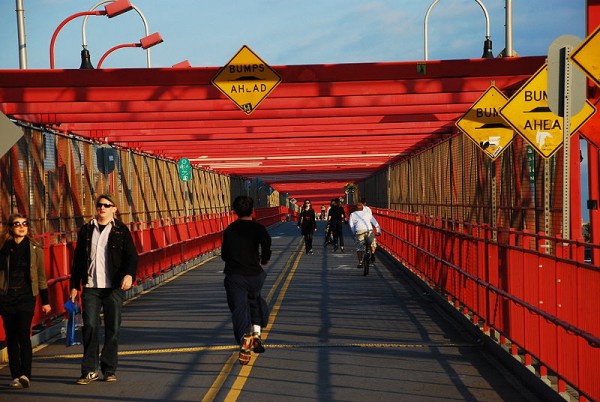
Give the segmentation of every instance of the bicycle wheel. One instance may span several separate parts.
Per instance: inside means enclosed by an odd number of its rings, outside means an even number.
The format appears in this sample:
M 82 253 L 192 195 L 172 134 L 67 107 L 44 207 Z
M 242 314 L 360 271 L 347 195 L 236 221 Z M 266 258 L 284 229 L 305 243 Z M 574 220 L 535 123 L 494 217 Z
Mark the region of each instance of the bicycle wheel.
M 370 262 L 371 256 L 369 252 L 365 252 L 364 254 L 363 263 L 363 275 L 366 276 L 368 275 L 369 271 Z

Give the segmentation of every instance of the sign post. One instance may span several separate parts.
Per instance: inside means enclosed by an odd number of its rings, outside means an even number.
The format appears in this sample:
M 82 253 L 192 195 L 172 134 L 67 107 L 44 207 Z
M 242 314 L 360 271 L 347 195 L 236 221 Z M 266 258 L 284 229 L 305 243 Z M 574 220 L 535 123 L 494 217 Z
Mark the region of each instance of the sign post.
M 563 182 L 562 207 L 563 211 L 562 228 L 562 235 L 565 240 L 570 239 L 570 223 L 571 219 L 570 200 L 570 184 L 571 174 L 570 170 L 571 116 L 578 113 L 586 102 L 586 87 L 584 74 L 578 70 L 572 68 L 570 53 L 582 41 L 574 35 L 563 35 L 555 40 L 550 46 L 548 52 L 548 103 L 551 110 L 559 116 L 563 117 Z
M 186 184 L 185 189 L 184 199 L 185 207 L 185 215 L 188 215 L 188 182 L 191 178 L 192 174 L 192 168 L 190 162 L 187 158 L 182 158 L 177 162 L 179 176 L 180 180 Z

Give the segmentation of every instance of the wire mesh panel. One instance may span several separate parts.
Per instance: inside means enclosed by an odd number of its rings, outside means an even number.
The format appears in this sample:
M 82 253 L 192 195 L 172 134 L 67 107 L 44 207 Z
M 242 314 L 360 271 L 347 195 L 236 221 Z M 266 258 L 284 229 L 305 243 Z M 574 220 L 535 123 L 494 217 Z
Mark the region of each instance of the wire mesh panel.
M 194 169 L 191 181 L 183 182 L 179 178 L 176 162 L 138 153 L 131 150 L 119 149 L 69 136 L 23 126 L 24 136 L 0 160 L 0 213 L 3 219 L 15 212 L 25 213 L 32 221 L 32 233 L 52 233 L 51 241 L 74 240 L 78 228 L 96 214 L 95 199 L 101 194 L 110 193 L 117 199 L 118 217 L 126 223 L 136 223 L 136 227 L 142 230 L 150 226 L 169 224 L 184 216 L 231 211 L 232 198 L 247 192 L 244 186 L 244 179 L 232 177 L 203 169 Z M 264 204 L 269 204 L 268 197 L 278 197 L 278 193 L 268 194 L 262 190 L 253 192 L 258 196 L 265 197 Z
M 491 159 L 478 149 L 473 142 L 461 135 L 457 135 L 408 159 L 402 160 L 378 172 L 360 184 L 361 197 L 378 201 L 371 205 L 433 216 L 460 224 L 469 223 L 486 224 L 496 228 L 526 230 L 551 236 L 560 235 L 562 216 L 562 153 L 558 152 L 548 160 L 541 158 L 518 136 L 496 160 Z M 389 201 L 385 203 L 381 197 L 383 182 L 387 190 Z

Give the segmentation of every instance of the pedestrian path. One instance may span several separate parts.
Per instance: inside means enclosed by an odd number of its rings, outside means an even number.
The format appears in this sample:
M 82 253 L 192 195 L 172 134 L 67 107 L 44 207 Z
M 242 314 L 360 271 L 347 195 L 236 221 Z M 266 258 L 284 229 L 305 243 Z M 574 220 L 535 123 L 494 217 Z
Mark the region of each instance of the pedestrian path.
M 32 387 L 21 391 L 0 387 L 1 401 L 343 401 L 537 401 L 536 397 L 499 366 L 457 322 L 445 316 L 442 309 L 416 285 L 397 263 L 381 254 L 367 277 L 358 268 L 352 240 L 347 231 L 345 252 L 333 252 L 331 246 L 323 249 L 324 223 L 320 221 L 314 244 L 314 255 L 305 255 L 300 234 L 293 221 L 272 226 L 273 253 L 263 294 L 272 309 L 270 326 L 262 333 L 267 351 L 260 355 L 253 354 L 250 365 L 239 366 L 223 285 L 222 260 L 214 257 L 129 301 L 124 309 L 118 378 L 113 384 L 99 381 L 84 386 L 74 383 L 80 374 L 81 346 L 66 347 L 64 338 L 36 350 L 34 357 Z M 8 367 L 0 369 L 0 385 L 10 382 Z

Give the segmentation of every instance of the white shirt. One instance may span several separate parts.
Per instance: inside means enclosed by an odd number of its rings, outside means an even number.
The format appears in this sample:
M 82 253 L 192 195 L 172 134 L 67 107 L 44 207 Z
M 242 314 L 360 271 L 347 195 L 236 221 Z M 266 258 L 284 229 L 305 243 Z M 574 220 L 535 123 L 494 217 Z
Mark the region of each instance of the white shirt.
M 380 227 L 378 223 L 373 216 L 370 210 L 365 207 L 362 211 L 357 210 L 351 213 L 349 219 L 349 225 L 351 230 L 353 234 L 364 232 L 371 230 L 376 227 L 378 232 L 380 231 Z
M 91 262 L 88 271 L 88 279 L 86 287 L 97 288 L 111 288 L 112 286 L 108 273 L 107 261 L 108 249 L 107 245 L 109 236 L 114 222 L 109 222 L 101 233 L 97 220 L 93 218 L 92 222 L 94 229 L 92 236 L 90 255 Z

